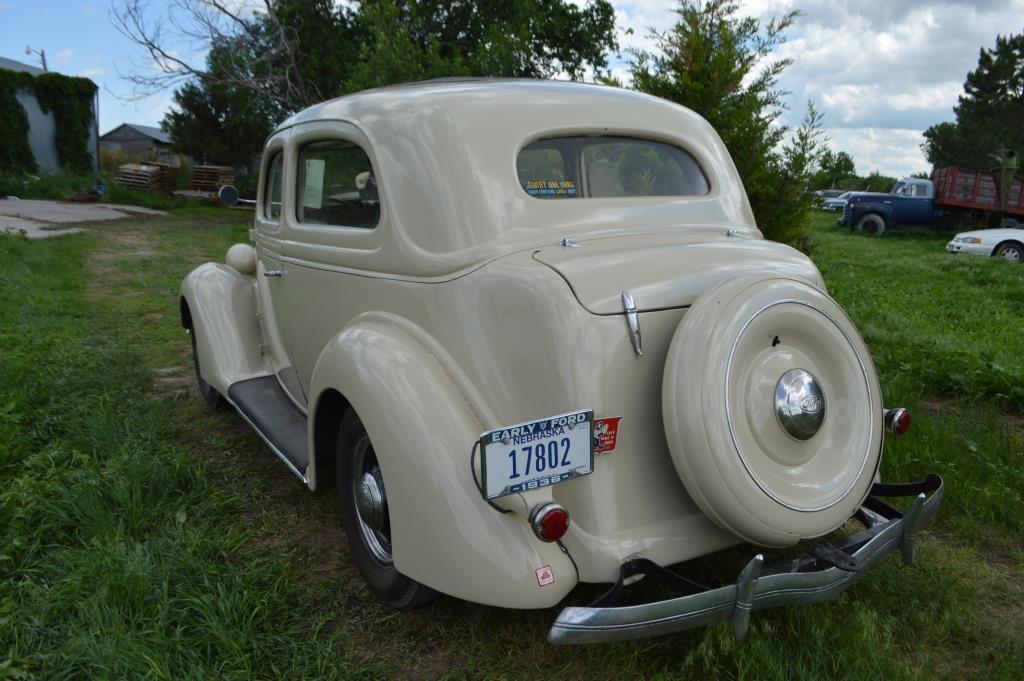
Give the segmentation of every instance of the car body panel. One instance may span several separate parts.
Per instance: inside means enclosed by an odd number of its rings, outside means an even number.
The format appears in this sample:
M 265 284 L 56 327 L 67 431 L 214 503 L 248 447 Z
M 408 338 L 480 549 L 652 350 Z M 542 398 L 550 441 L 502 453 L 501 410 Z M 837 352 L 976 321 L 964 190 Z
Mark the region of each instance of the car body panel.
M 196 348 L 204 379 L 220 393 L 225 395 L 232 383 L 272 373 L 272 367 L 261 351 L 263 344 L 254 280 L 225 265 L 217 263 L 207 263 L 196 268 L 185 277 L 181 289 L 181 297 L 187 306 L 188 319 L 196 339 Z
M 744 270 L 772 271 L 780 275 L 804 279 L 813 286 L 823 286 L 820 274 L 806 256 L 787 246 L 735 230 L 728 232 L 714 228 L 690 228 L 685 233 L 613 238 L 581 241 L 581 248 L 547 247 L 536 251 L 534 258 L 550 266 L 569 283 L 581 305 L 594 314 L 619 314 L 623 312 L 621 293 L 627 289 L 632 295 L 639 311 L 688 306 L 707 288 Z M 687 264 L 685 268 L 678 266 L 682 261 Z

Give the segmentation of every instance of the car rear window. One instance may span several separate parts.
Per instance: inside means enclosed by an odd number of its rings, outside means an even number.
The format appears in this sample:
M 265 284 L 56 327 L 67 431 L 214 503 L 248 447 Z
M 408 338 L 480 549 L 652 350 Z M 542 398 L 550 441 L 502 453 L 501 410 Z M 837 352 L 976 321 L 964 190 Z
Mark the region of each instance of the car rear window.
M 359 145 L 343 140 L 326 140 L 307 144 L 300 149 L 297 167 L 296 217 L 299 223 L 345 227 L 372 228 L 377 225 L 380 215 L 380 203 L 376 176 L 367 153 Z
M 540 199 L 673 196 L 699 196 L 709 193 L 709 182 L 694 158 L 684 150 L 668 144 L 644 139 L 613 136 L 572 136 L 538 140 L 522 148 L 517 157 L 517 171 L 519 182 L 526 193 Z

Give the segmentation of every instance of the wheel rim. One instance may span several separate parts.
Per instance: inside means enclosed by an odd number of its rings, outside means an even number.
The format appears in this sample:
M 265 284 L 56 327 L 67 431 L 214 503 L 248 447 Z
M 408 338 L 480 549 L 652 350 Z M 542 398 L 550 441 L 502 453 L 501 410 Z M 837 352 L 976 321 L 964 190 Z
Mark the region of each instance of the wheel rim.
M 352 468 L 351 484 L 356 516 L 362 540 L 374 560 L 383 567 L 390 567 L 393 563 L 386 493 L 380 468 L 368 436 L 363 434 L 357 441 L 353 449 L 351 462 Z
M 1003 259 L 1010 262 L 1020 262 L 1022 257 L 1020 250 L 1015 247 L 1004 248 L 1002 255 Z

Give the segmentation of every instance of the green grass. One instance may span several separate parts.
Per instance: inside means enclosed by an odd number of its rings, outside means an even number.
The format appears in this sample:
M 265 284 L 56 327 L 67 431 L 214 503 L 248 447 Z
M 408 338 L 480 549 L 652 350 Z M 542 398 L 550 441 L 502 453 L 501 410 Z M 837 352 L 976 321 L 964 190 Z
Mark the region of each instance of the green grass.
M 347 557 L 330 490 L 310 495 L 231 412 L 208 413 L 194 394 L 188 348 L 177 321 L 176 296 L 181 276 L 197 263 L 220 257 L 249 228 L 236 212 L 210 210 L 164 218 L 105 223 L 94 234 L 37 242 L 0 237 L 0 534 L 0 678 L 482 678 L 1019 679 L 1024 677 L 1024 522 L 1021 402 L 1017 390 L 1024 379 L 1020 295 L 1024 267 L 943 253 L 944 235 L 889 235 L 879 240 L 836 232 L 824 216 L 814 230 L 814 256 L 834 295 L 856 320 L 876 357 L 888 404 L 908 404 L 916 415 L 911 435 L 887 445 L 882 472 L 890 479 L 914 479 L 933 469 L 947 477 L 947 497 L 911 568 L 890 557 L 839 598 L 816 606 L 757 612 L 748 641 L 736 642 L 726 624 L 647 642 L 574 648 L 548 646 L 543 639 L 556 611 L 505 611 L 443 598 L 415 612 L 395 613 L 371 599 Z M 686 572 L 702 580 L 730 581 L 754 549 L 740 547 L 686 564 Z M 587 585 L 568 597 L 583 604 L 600 590 Z

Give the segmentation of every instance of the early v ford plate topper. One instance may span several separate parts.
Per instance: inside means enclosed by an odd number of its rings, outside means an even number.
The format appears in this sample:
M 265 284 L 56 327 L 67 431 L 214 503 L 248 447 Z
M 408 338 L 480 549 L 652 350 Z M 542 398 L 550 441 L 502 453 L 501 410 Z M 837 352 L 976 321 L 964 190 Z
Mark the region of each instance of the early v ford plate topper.
M 490 499 L 563 482 L 593 472 L 593 411 L 585 410 L 505 427 L 486 432 L 481 435 L 483 490 L 486 498 Z

